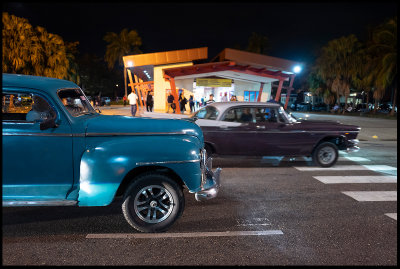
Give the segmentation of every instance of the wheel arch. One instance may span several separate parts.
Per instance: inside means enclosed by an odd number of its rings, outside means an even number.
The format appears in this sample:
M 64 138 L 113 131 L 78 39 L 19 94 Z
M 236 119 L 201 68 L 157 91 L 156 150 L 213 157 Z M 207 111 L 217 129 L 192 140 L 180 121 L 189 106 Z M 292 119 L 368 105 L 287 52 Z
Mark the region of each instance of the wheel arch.
M 343 145 L 345 141 L 345 137 L 342 135 L 330 135 L 322 138 L 314 145 L 312 152 L 313 153 L 318 146 L 322 143 L 326 142 L 330 142 L 334 144 L 338 147 L 339 150 L 342 149 L 342 145 Z
M 131 183 L 140 175 L 145 173 L 152 172 L 163 174 L 169 177 L 177 183 L 183 189 L 185 185 L 185 184 L 181 177 L 177 174 L 171 169 L 167 167 L 160 166 L 156 166 L 152 165 L 154 166 L 142 166 L 136 167 L 128 172 L 123 179 L 120 184 L 116 192 L 115 197 L 122 196 Z

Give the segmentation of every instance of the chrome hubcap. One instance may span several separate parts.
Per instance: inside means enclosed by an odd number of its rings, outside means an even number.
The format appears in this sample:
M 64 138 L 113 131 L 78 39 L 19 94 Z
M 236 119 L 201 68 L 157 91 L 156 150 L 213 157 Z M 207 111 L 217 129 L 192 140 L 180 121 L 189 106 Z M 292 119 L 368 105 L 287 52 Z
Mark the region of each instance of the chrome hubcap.
M 328 164 L 330 163 L 335 159 L 336 155 L 335 151 L 333 148 L 329 147 L 323 147 L 319 152 L 318 156 L 320 161 L 324 164 Z
M 174 206 L 173 198 L 171 194 L 168 190 L 161 186 L 157 185 L 151 185 L 143 188 L 138 192 L 134 200 L 134 210 L 137 216 L 142 220 L 148 223 L 157 223 L 161 222 L 167 218 L 171 213 Z

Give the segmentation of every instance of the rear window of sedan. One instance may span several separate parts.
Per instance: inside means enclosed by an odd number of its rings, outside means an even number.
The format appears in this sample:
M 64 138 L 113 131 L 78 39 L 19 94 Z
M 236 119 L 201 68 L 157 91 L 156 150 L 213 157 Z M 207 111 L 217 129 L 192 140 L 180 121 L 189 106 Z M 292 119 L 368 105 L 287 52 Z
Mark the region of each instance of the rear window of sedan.
M 217 109 L 215 107 L 211 106 L 206 106 L 198 111 L 193 117 L 197 117 L 199 119 L 204 119 L 215 120 L 217 117 L 219 113 Z

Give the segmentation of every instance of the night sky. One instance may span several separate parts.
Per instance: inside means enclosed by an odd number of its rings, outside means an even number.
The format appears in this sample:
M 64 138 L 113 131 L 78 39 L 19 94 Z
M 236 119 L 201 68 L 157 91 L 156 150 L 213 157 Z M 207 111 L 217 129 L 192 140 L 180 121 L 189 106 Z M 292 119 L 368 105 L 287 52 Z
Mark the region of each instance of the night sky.
M 316 50 L 323 46 L 330 40 L 354 33 L 360 39 L 366 38 L 367 26 L 374 26 L 397 14 L 397 4 L 393 2 L 339 2 L 335 3 L 309 2 L 258 3 L 254 2 L 219 2 L 215 3 L 207 2 L 170 2 L 164 3 L 150 2 L 146 3 L 130 2 L 122 2 L 113 4 L 105 2 L 95 3 L 54 3 L 50 2 L 36 3 L 25 2 L 21 3 L 3 3 L 3 11 L 29 20 L 30 24 L 46 28 L 48 32 L 58 34 L 66 41 L 80 41 L 78 48 L 81 53 L 92 52 L 103 58 L 107 43 L 102 40 L 107 31 L 119 33 L 124 27 L 130 30 L 137 30 L 143 41 L 142 51 L 146 53 L 203 47 L 209 47 L 208 55 L 210 60 L 225 48 L 232 48 L 238 43 L 244 50 L 252 31 L 268 36 L 272 47 L 269 55 L 306 63 L 312 61 Z

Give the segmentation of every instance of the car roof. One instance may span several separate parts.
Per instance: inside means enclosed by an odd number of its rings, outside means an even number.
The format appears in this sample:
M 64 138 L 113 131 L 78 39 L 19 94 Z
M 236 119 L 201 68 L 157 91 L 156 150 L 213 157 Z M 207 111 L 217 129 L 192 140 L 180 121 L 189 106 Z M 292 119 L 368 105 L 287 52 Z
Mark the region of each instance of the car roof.
M 45 91 L 49 93 L 55 93 L 58 89 L 67 88 L 80 88 L 76 84 L 70 81 L 54 78 L 27 75 L 15 74 L 10 74 L 2 73 L 2 83 L 3 87 L 15 87 L 28 88 L 37 89 Z
M 223 111 L 227 109 L 228 108 L 236 106 L 262 106 L 275 107 L 279 108 L 281 105 L 277 103 L 262 102 L 258 102 L 238 101 L 231 101 L 229 102 L 216 102 L 206 105 L 208 106 L 212 106 L 216 108 L 221 111 Z

